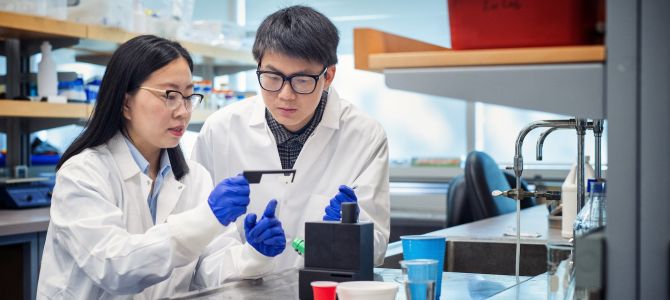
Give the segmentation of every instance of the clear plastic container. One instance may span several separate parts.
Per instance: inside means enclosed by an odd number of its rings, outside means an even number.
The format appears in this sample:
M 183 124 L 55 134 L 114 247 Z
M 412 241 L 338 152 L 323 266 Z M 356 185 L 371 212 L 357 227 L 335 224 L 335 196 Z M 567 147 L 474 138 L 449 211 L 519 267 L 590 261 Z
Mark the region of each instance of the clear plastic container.
M 46 8 L 47 16 L 51 18 L 62 20 L 66 20 L 67 18 L 67 0 L 47 0 L 46 3 Z
M 547 249 L 547 300 L 571 299 L 566 297 L 573 269 L 573 262 L 572 257 L 573 245 L 564 241 L 548 241 L 546 245 Z
M 0 0 L 0 11 L 7 11 L 25 14 L 44 16 L 47 14 L 47 0 Z
M 44 41 L 41 46 L 41 60 L 38 64 L 37 87 L 38 95 L 41 97 L 46 97 L 58 95 L 57 67 L 52 55 L 52 47 L 50 43 L 46 41 Z
M 575 235 L 581 236 L 597 228 L 603 227 L 606 223 L 606 186 L 604 181 L 593 181 L 590 186 L 590 195 L 587 202 L 577 216 L 574 223 Z
M 119 28 L 130 31 L 134 28 L 134 20 L 133 1 L 129 0 L 105 1 L 107 0 L 79 0 L 77 5 L 67 8 L 67 16 L 68 20 L 79 23 L 100 25 Z
M 577 164 L 574 164 L 572 167 L 561 188 L 562 216 L 562 227 L 561 233 L 564 238 L 571 238 L 573 235 L 573 226 L 577 213 L 577 197 L 578 199 L 577 190 L 578 190 L 577 185 Z M 590 157 L 586 155 L 585 160 L 584 180 L 595 177 L 594 173 L 595 173 L 589 162 Z

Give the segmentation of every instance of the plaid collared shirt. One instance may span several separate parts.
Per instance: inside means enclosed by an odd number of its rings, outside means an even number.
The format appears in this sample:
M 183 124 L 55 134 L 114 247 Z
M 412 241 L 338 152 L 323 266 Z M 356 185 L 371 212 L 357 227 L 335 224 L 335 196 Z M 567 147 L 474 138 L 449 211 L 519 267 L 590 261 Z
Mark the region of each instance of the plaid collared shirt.
M 291 169 L 296 161 L 299 154 L 307 140 L 314 131 L 321 120 L 325 109 L 328 94 L 325 90 L 322 94 L 320 101 L 312 118 L 307 125 L 297 132 L 291 132 L 285 128 L 275 120 L 267 109 L 265 111 L 265 115 L 266 121 L 276 140 L 278 151 L 283 169 Z

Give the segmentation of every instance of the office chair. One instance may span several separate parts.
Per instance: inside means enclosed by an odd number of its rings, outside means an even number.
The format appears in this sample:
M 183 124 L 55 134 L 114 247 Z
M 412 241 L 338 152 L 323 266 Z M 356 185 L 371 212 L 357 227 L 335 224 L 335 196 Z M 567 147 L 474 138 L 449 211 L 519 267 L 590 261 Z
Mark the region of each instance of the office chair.
M 467 223 L 474 221 L 471 213 L 470 212 L 470 204 L 467 198 L 467 194 L 464 175 L 459 175 L 453 178 L 449 184 L 447 195 L 447 222 L 446 227 L 449 227 Z
M 500 196 L 495 198 L 490 194 L 494 190 L 508 190 L 515 186 L 515 177 L 507 172 L 502 171 L 491 157 L 484 152 L 474 151 L 467 156 L 463 175 L 455 177 L 450 184 L 447 197 L 447 227 L 458 225 L 516 211 L 516 200 Z M 521 200 L 521 207 L 526 208 L 535 205 L 535 198 Z M 527 184 L 523 179 L 520 184 L 524 190 L 528 190 Z

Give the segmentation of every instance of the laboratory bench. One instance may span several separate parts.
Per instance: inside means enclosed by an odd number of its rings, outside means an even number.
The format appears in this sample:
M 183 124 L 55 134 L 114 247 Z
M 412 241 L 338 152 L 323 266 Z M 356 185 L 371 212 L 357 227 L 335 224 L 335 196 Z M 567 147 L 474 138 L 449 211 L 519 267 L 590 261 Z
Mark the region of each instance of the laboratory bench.
M 46 233 L 49 222 L 49 207 L 41 208 L 14 210 L 8 210 L 0 209 L 0 265 L 4 266 L 0 276 L 0 289 L 3 293 L 3 298 L 10 299 L 35 299 L 37 282 Z
M 521 211 L 521 230 L 528 235 L 521 238 L 521 274 L 518 283 L 514 275 L 514 253 L 516 238 L 511 235 L 517 221 L 514 213 L 499 216 L 432 232 L 425 234 L 444 236 L 447 241 L 445 265 L 445 271 L 443 275 L 441 299 L 546 299 L 546 242 L 568 241 L 561 237 L 560 229 L 549 227 L 547 206 L 539 205 Z M 261 279 L 230 282 L 217 287 L 176 295 L 173 299 L 298 299 L 298 277 L 297 270 L 289 270 L 283 273 L 272 275 Z M 375 281 L 396 282 L 399 288 L 396 299 L 406 299 L 404 288 L 400 282 L 401 272 L 397 262 L 402 259 L 402 242 L 389 243 L 384 266 L 374 270 Z
M 445 271 L 488 274 L 511 275 L 515 274 L 516 218 L 515 212 L 502 215 L 427 233 L 426 235 L 442 236 L 446 238 Z M 538 205 L 533 207 L 521 210 L 521 252 L 520 275 L 533 276 L 546 272 L 546 243 L 551 242 L 568 242 L 568 239 L 563 238 L 559 228 L 549 228 L 548 211 L 546 205 Z M 392 268 L 399 268 L 398 262 L 402 259 L 402 242 L 389 243 L 383 267 Z
M 470 293 L 464 283 L 472 282 L 473 278 L 490 278 L 489 282 L 485 280 L 481 285 L 496 285 L 501 282 L 506 283 L 505 278 L 514 280 L 515 232 L 516 217 L 515 212 L 470 223 L 430 232 L 424 234 L 442 236 L 446 237 L 445 270 L 452 288 L 461 285 L 461 292 Z M 0 210 L 0 259 L 5 270 L 17 270 L 1 273 L 0 289 L 7 291 L 21 287 L 22 295 L 34 295 L 37 281 L 41 256 L 49 220 L 49 208 L 43 208 L 16 210 Z M 535 276 L 546 272 L 546 242 L 568 241 L 561 237 L 560 229 L 548 227 L 548 211 L 545 205 L 538 205 L 521 211 L 521 230 L 522 228 L 520 274 L 526 276 Z M 402 242 L 394 242 L 389 244 L 383 269 L 377 269 L 377 273 L 387 275 L 400 269 L 398 263 L 402 258 Z M 226 286 L 237 286 L 244 287 L 256 283 L 244 281 L 221 286 L 221 296 L 228 295 L 224 291 Z M 286 279 L 275 279 L 282 282 Z
M 49 207 L 42 207 L 44 208 L 22 209 L 13 210 L 9 209 L 0 209 L 0 237 L 4 237 L 14 235 L 25 234 L 39 232 L 46 232 L 50 220 Z
M 216 287 L 177 295 L 170 299 L 252 299 L 256 300 L 271 299 L 298 299 L 298 271 L 293 269 L 282 273 L 269 276 L 262 279 L 235 281 Z M 496 296 L 518 286 L 515 276 L 449 272 L 443 272 L 441 299 L 485 299 Z M 374 273 L 374 281 L 395 282 L 399 288 L 395 299 L 406 299 L 404 288 L 401 282 L 401 271 L 396 269 L 375 268 Z M 535 278 L 521 276 L 518 282 L 522 284 Z M 544 292 L 546 288 L 546 279 L 544 284 L 540 292 Z M 539 283 L 545 275 L 538 275 Z M 540 285 L 531 285 L 535 288 Z
M 521 282 L 518 284 L 492 296 L 488 299 L 497 300 L 501 300 L 534 299 L 547 299 L 547 293 L 548 287 L 547 278 L 547 274 L 543 273 Z

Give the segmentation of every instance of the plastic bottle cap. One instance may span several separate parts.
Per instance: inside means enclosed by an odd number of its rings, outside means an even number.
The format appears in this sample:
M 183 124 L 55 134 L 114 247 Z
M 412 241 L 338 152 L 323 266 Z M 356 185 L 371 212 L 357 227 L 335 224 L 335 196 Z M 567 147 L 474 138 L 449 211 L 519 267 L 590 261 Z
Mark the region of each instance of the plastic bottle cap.
M 587 193 L 591 192 L 591 185 L 596 182 L 597 182 L 597 179 L 593 178 L 589 178 L 587 181 Z

